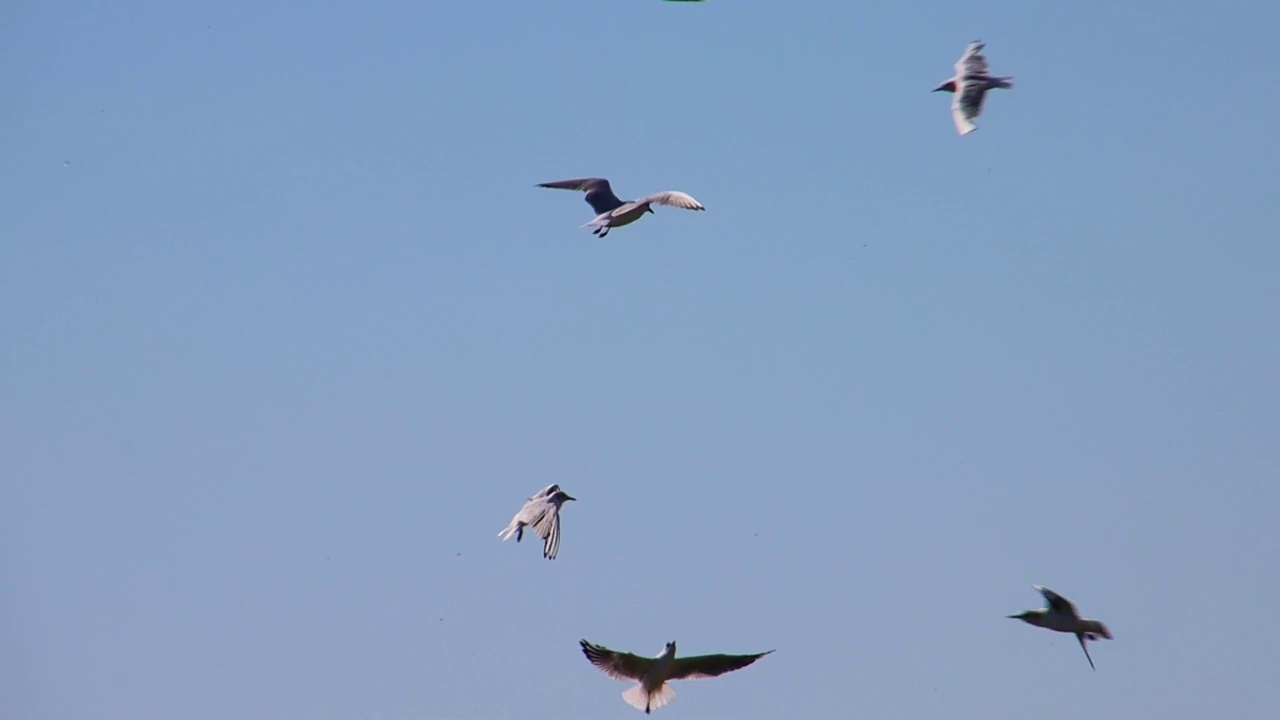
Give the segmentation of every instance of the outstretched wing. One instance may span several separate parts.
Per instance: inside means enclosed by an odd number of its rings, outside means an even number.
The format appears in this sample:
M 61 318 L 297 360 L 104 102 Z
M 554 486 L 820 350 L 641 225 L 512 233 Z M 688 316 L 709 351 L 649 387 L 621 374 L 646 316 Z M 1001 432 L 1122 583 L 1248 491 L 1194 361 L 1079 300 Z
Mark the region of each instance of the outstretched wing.
M 633 204 L 657 204 L 691 210 L 705 210 L 704 206 L 690 195 L 679 191 L 666 191 L 647 196 L 634 201 Z
M 955 75 L 957 79 L 970 75 L 986 75 L 989 68 L 986 58 L 981 53 L 986 44 L 981 41 L 973 41 L 968 45 L 960 58 L 954 65 Z
M 1073 604 L 1068 600 L 1054 591 L 1046 587 L 1033 585 L 1033 588 L 1039 591 L 1044 597 L 1050 610 L 1054 612 L 1066 615 L 1075 618 L 1079 616 Z
M 703 679 L 715 677 L 726 673 L 744 668 L 753 663 L 762 657 L 773 652 L 771 650 L 763 653 L 746 655 L 732 655 L 722 654 L 695 656 L 678 658 L 673 661 L 669 679 L 673 680 L 688 679 Z
M 614 193 L 608 180 L 603 178 L 576 178 L 537 184 L 537 187 L 582 191 L 586 193 L 586 200 L 597 214 L 608 212 L 625 204 Z
M 962 85 L 959 91 L 954 94 L 951 105 L 951 113 L 953 121 L 959 135 L 964 136 L 976 130 L 977 126 L 971 119 L 980 114 L 982 101 L 986 93 L 978 92 L 975 105 L 973 96 L 966 97 L 962 94 L 966 87 Z
M 628 653 L 614 651 L 599 645 L 595 645 L 583 639 L 580 644 L 584 654 L 591 663 L 610 677 L 621 680 L 641 680 L 655 660 Z

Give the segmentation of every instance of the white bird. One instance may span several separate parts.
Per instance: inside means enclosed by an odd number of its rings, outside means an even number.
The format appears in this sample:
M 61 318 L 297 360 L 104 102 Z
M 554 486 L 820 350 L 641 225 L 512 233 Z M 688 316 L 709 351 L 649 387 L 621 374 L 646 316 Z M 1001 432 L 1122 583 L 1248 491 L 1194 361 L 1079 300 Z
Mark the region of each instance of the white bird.
M 507 527 L 498 536 L 504 541 L 515 535 L 518 543 L 522 540 L 523 531 L 526 526 L 531 527 L 544 541 L 544 558 L 555 559 L 560 545 L 560 520 L 559 513 L 563 502 L 577 500 L 561 490 L 558 484 L 552 484 L 527 499 L 521 509 L 515 514 Z
M 665 683 L 675 680 L 712 678 L 745 667 L 773 651 L 747 655 L 735 655 L 717 654 L 676 658 L 676 645 L 674 641 L 666 644 L 662 652 L 654 658 L 645 658 L 629 653 L 617 652 L 583 639 L 580 643 L 583 653 L 590 662 L 612 678 L 622 680 L 635 680 L 639 683 L 621 694 L 623 699 L 632 706 L 647 713 L 663 706 L 675 698 L 675 692 Z
M 1075 634 L 1092 668 L 1096 670 L 1086 645 L 1086 640 L 1113 639 L 1107 627 L 1101 621 L 1079 617 L 1073 604 L 1067 599 L 1050 589 L 1037 585 L 1033 585 L 1045 598 L 1048 607 L 1027 611 L 1007 617 L 1014 619 L 1019 619 L 1034 626 L 1041 627 L 1060 632 Z
M 706 208 L 690 195 L 679 191 L 665 191 L 629 201 L 620 200 L 612 191 L 609 181 L 603 178 L 577 178 L 537 184 L 538 187 L 582 191 L 586 193 L 586 200 L 597 214 L 594 219 L 580 227 L 595 227 L 594 234 L 602 238 L 606 236 L 611 228 L 625 226 L 641 218 L 646 212 L 653 213 L 651 205 L 656 204 L 691 210 L 702 211 Z
M 951 112 L 958 134 L 964 136 L 978 129 L 973 119 L 981 114 L 983 104 L 987 91 L 994 88 L 1013 89 L 1012 77 L 1000 77 L 990 76 L 988 62 L 981 52 L 985 45 L 982 41 L 974 41 L 968 45 L 958 62 L 954 66 L 955 74 L 952 78 L 936 87 L 932 92 L 943 91 L 953 93 Z

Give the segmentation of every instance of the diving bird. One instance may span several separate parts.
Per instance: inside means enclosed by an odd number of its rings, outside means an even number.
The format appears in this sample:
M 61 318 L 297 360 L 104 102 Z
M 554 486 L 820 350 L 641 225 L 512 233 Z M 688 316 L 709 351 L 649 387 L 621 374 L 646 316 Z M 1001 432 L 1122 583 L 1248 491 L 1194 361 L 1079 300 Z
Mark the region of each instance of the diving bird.
M 563 491 L 558 484 L 552 484 L 527 499 L 521 509 L 515 514 L 507 527 L 498 534 L 504 542 L 515 534 L 517 542 L 521 541 L 525 527 L 531 527 L 544 541 L 544 559 L 555 559 L 560 545 L 560 509 L 564 502 L 577 500 Z
M 964 136 L 978 129 L 973 119 L 981 114 L 983 104 L 987 91 L 994 88 L 1013 89 L 1012 77 L 1002 77 L 990 76 L 988 62 L 981 52 L 986 45 L 981 41 L 974 41 L 967 46 L 961 57 L 954 67 L 955 73 L 954 77 L 939 85 L 933 92 L 944 91 L 952 93 L 951 112 L 958 134 Z
M 621 694 L 623 699 L 632 706 L 647 713 L 663 706 L 675 698 L 675 692 L 665 683 L 675 680 L 712 678 L 745 667 L 773 651 L 747 655 L 735 655 L 717 654 L 676 658 L 676 645 L 674 641 L 666 644 L 662 652 L 654 658 L 645 658 L 633 654 L 614 651 L 582 639 L 580 643 L 583 653 L 590 662 L 610 677 L 620 680 L 635 680 L 639 683 Z
M 1075 634 L 1092 668 L 1096 670 L 1086 645 L 1086 640 L 1113 639 L 1107 627 L 1101 621 L 1079 617 L 1074 605 L 1067 599 L 1050 589 L 1037 585 L 1033 585 L 1045 598 L 1048 607 L 1027 611 L 1007 617 L 1014 619 L 1019 619 L 1029 624 L 1060 632 Z
M 612 191 L 609 181 L 603 178 L 580 178 L 541 183 L 536 187 L 582 191 L 586 193 L 586 200 L 597 214 L 595 219 L 579 227 L 594 227 L 593 233 L 602 238 L 606 236 L 611 228 L 632 224 L 646 213 L 653 213 L 651 205 L 657 204 L 699 211 L 705 210 L 704 206 L 688 194 L 678 191 L 665 191 L 629 201 L 620 200 Z

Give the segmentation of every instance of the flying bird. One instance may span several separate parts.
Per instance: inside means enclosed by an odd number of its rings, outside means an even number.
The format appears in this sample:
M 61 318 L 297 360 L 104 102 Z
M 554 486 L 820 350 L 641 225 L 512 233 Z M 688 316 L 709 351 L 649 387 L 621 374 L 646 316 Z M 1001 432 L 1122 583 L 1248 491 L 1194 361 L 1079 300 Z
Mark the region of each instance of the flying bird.
M 666 644 L 662 652 L 654 658 L 645 658 L 633 654 L 614 651 L 582 639 L 580 643 L 583 653 L 590 662 L 610 677 L 620 680 L 634 680 L 639 683 L 621 694 L 623 699 L 632 706 L 647 713 L 663 706 L 675 698 L 675 692 L 666 683 L 673 680 L 702 679 L 714 677 L 746 667 L 774 650 L 756 654 L 742 655 L 717 654 L 676 658 L 676 645 L 674 641 Z
M 1013 89 L 1012 77 L 998 77 L 989 75 L 989 66 L 985 57 L 981 53 L 986 44 L 981 41 L 974 41 L 967 46 L 959 61 L 954 66 L 955 76 L 936 87 L 932 92 L 943 91 L 952 93 L 951 112 L 958 134 L 964 136 L 978 129 L 973 119 L 981 114 L 983 104 L 987 91 L 994 88 Z
M 552 484 L 527 499 L 521 509 L 515 514 L 507 527 L 498 534 L 504 542 L 514 534 L 519 543 L 522 539 L 524 528 L 531 527 L 544 541 L 543 553 L 546 559 L 555 559 L 560 545 L 560 509 L 564 502 L 577 499 L 562 491 L 558 484 Z
M 577 178 L 537 184 L 538 187 L 582 191 L 586 193 L 585 199 L 597 214 L 594 219 L 580 227 L 594 227 L 593 233 L 602 238 L 606 236 L 611 228 L 624 226 L 633 223 L 645 214 L 654 212 L 651 205 L 657 204 L 699 211 L 705 210 L 704 206 L 691 196 L 681 191 L 664 191 L 629 201 L 620 200 L 612 191 L 609 181 L 603 178 Z
M 1029 610 L 1008 617 L 1014 619 L 1019 619 L 1029 624 L 1060 632 L 1075 634 L 1092 668 L 1096 669 L 1087 649 L 1086 640 L 1113 639 L 1107 627 L 1101 621 L 1079 617 L 1073 604 L 1067 599 L 1050 589 L 1037 585 L 1031 586 L 1043 595 L 1047 604 L 1045 608 Z

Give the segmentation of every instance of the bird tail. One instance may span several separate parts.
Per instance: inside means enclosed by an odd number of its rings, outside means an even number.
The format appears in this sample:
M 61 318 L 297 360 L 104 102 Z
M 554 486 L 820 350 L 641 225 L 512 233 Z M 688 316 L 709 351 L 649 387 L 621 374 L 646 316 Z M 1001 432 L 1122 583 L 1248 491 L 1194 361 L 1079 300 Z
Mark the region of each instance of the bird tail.
M 522 535 L 522 528 L 520 523 L 513 521 L 510 525 L 498 534 L 502 541 L 506 541 L 514 534 Z M 518 535 L 517 539 L 518 543 L 520 539 Z
M 1012 77 L 998 77 L 992 79 L 991 87 L 996 88 L 1009 89 L 1013 89 Z
M 622 693 L 623 700 L 638 710 L 644 710 L 647 714 L 650 710 L 660 708 L 675 699 L 676 693 L 665 683 L 651 693 L 647 692 L 642 684 L 638 684 Z
M 580 226 L 580 229 L 590 227 L 603 227 L 607 225 L 611 211 L 599 214 L 590 221 Z
M 1111 640 L 1113 638 L 1107 627 L 1100 621 L 1086 621 L 1086 632 L 1090 639 L 1096 640 L 1099 637 Z

